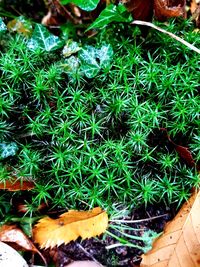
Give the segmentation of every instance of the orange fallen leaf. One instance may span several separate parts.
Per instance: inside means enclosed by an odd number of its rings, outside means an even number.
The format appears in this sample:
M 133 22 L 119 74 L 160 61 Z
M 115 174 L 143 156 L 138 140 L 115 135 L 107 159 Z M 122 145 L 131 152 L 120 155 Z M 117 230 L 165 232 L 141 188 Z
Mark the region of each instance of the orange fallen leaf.
M 7 180 L 3 182 L 0 182 L 0 189 L 4 190 L 13 191 L 26 190 L 30 190 L 34 188 L 35 186 L 35 184 L 31 181 L 27 181 L 13 180 L 13 179 L 9 181 Z
M 41 248 L 46 248 L 58 246 L 64 243 L 66 244 L 73 240 L 76 240 L 79 236 L 84 239 L 93 237 L 102 234 L 106 229 L 108 225 L 108 217 L 107 213 L 100 208 L 97 207 L 90 211 L 81 211 L 71 210 L 67 212 L 62 214 L 58 219 L 53 219 L 46 217 L 40 220 L 35 226 L 33 230 L 33 237 L 35 242 L 39 244 Z
M 200 192 L 194 192 L 189 200 L 182 207 L 174 219 L 165 226 L 164 232 L 161 236 L 154 241 L 152 250 L 142 256 L 141 267 L 177 267 L 175 266 L 184 267 L 195 267 L 200 266 Z
M 21 229 L 17 228 L 17 226 L 15 225 L 3 225 L 0 229 L 0 241 L 7 243 L 9 243 L 14 249 L 19 250 L 26 251 L 30 251 L 34 253 L 38 253 L 43 260 L 46 265 L 46 261 L 45 259 L 27 236 L 23 233 Z

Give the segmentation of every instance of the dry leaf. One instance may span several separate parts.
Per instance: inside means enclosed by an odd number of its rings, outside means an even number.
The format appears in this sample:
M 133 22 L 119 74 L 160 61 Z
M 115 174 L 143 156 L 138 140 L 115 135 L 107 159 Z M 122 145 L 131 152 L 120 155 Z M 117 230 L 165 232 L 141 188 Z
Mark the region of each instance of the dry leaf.
M 71 210 L 67 212 L 62 214 L 58 219 L 53 219 L 46 217 L 40 220 L 33 230 L 35 242 L 39 243 L 41 248 L 47 248 L 51 247 L 58 246 L 64 243 L 66 244 L 73 240 L 76 240 L 80 235 L 83 239 L 93 237 L 102 234 L 106 229 L 108 225 L 108 217 L 106 212 L 101 209 L 102 208 L 97 207 L 90 211 L 79 211 Z
M 0 189 L 11 191 L 28 190 L 30 190 L 34 188 L 35 186 L 33 182 L 31 181 L 27 181 L 13 180 L 7 181 L 9 180 L 2 182 L 0 182 Z
M 0 241 L 9 243 L 14 249 L 19 250 L 26 251 L 30 251 L 34 253 L 38 253 L 43 260 L 46 265 L 46 261 L 44 258 L 38 250 L 34 245 L 22 231 L 22 230 L 16 227 L 16 225 L 3 225 L 0 229 Z
M 154 0 L 154 12 L 155 16 L 159 21 L 163 21 L 169 18 L 173 17 L 177 17 L 181 16 L 185 18 L 186 16 L 186 0 Z
M 124 3 L 128 10 L 128 11 L 132 13 L 134 19 L 137 20 L 150 21 L 152 20 L 153 12 L 153 0 L 122 0 L 122 3 Z
M 195 162 L 190 151 L 189 151 L 187 147 L 181 146 L 180 145 L 176 145 L 175 148 L 181 158 L 182 158 L 186 161 L 188 165 L 193 166 L 195 166 Z
M 20 230 L 22 229 L 17 228 L 16 225 L 3 225 L 0 229 L 0 241 L 12 243 L 14 243 L 13 247 L 16 248 L 16 247 L 20 250 L 22 250 L 36 252 L 38 251 L 31 241 L 27 238 L 25 234 Z
M 173 141 L 168 133 L 167 129 L 165 128 L 160 128 L 160 130 L 165 132 L 166 134 L 166 136 L 170 143 L 173 144 L 173 145 L 175 149 L 178 153 L 181 158 L 184 159 L 187 164 L 192 167 L 195 166 L 195 162 L 191 153 L 187 147 L 182 146 L 178 145 Z
M 196 0 L 191 0 L 190 7 L 191 14 L 193 14 L 197 8 L 198 6 Z
M 185 8 L 186 4 L 186 0 L 122 0 L 122 3 L 124 3 L 128 10 L 128 11 L 132 13 L 134 19 L 137 20 L 150 21 L 152 20 L 153 12 L 157 20 L 163 21 L 169 18 L 174 17 L 180 17 L 178 16 L 186 17 L 186 12 Z
M 196 23 L 196 25 L 199 29 L 200 27 L 200 4 L 195 6 L 193 4 L 193 8 L 191 5 L 192 21 L 193 19 Z
M 165 226 L 164 232 L 159 238 L 154 241 L 152 250 L 146 254 L 142 256 L 142 260 L 141 267 L 181 267 L 195 267 L 200 266 L 200 191 L 192 194 L 191 198 L 184 204 L 174 219 Z

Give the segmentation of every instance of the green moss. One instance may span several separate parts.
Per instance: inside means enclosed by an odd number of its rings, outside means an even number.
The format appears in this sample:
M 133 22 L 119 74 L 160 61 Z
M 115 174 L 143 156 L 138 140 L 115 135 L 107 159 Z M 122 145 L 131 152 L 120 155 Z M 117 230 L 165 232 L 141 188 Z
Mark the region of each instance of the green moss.
M 159 129 L 163 127 L 167 128 L 173 140 L 178 144 L 190 147 L 195 160 L 199 160 L 199 118 L 198 109 L 200 105 L 200 99 L 198 93 L 200 81 L 199 71 L 200 65 L 200 57 L 173 40 L 152 30 L 146 39 L 141 38 L 132 27 L 121 25 L 115 25 L 103 31 L 91 42 L 98 47 L 105 41 L 113 46 L 114 58 L 110 67 L 99 71 L 96 77 L 90 79 L 83 77 L 80 73 L 72 78 L 69 70 L 63 69 L 64 60 L 58 52 L 43 52 L 39 50 L 27 50 L 26 40 L 19 36 L 10 36 L 9 41 L 1 53 L 0 70 L 2 74 L 0 110 L 1 110 L 0 135 L 1 141 L 7 142 L 16 141 L 19 147 L 18 154 L 5 160 L 2 166 L 4 173 L 6 167 L 17 169 L 36 182 L 36 188 L 30 192 L 30 198 L 29 202 L 31 207 L 44 201 L 50 203 L 54 207 L 62 207 L 77 208 L 85 204 L 91 207 L 98 205 L 107 208 L 113 203 L 123 202 L 126 206 L 139 205 L 165 201 L 166 205 L 173 203 L 179 203 L 188 197 L 188 193 L 193 186 L 199 187 L 199 179 L 194 169 L 190 168 L 178 155 L 165 136 Z M 200 36 L 194 33 L 191 25 L 183 23 L 176 27 L 173 21 L 168 25 L 175 31 L 181 31 L 190 42 L 194 42 L 198 46 L 200 42 Z

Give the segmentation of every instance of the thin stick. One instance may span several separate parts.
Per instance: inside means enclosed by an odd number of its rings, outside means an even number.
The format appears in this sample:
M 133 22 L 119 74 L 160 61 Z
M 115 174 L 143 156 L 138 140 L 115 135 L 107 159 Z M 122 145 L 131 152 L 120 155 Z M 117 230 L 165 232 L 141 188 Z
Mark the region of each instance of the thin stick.
M 112 249 L 117 247 L 126 246 L 135 248 L 140 249 L 142 249 L 142 247 L 134 245 L 127 243 L 129 244 L 116 243 L 115 244 L 109 245 L 105 247 L 107 250 Z
M 102 266 L 88 251 L 79 243 L 77 243 L 77 246 L 89 257 L 96 263 L 100 266 Z
M 199 49 L 193 45 L 189 43 L 181 38 L 172 33 L 165 30 L 157 26 L 152 23 L 138 20 L 134 20 L 131 24 L 146 26 L 153 28 L 163 33 L 168 35 L 178 41 L 186 46 L 190 49 L 198 53 L 199 55 L 200 53 L 200 49 Z
M 134 220 L 109 220 L 109 222 L 122 223 L 137 223 L 142 222 L 149 221 L 164 217 L 168 215 L 168 213 L 165 214 L 156 216 L 144 219 Z

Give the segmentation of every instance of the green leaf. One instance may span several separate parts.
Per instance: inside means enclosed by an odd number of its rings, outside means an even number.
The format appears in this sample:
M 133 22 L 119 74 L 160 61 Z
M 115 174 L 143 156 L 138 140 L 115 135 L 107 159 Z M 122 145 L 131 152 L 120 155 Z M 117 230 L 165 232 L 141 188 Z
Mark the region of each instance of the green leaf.
M 107 45 L 103 45 L 100 49 L 96 49 L 95 47 L 91 46 L 85 46 L 79 53 L 79 58 L 81 62 L 81 71 L 86 77 L 91 78 L 95 77 L 101 69 L 104 69 L 110 66 L 113 54 L 113 50 L 110 44 Z
M 18 149 L 18 147 L 16 143 L 14 142 L 10 142 L 12 143 L 0 143 L 0 159 L 4 159 L 10 156 L 14 156 L 16 153 Z
M 70 40 L 69 39 L 66 43 L 66 44 L 63 49 L 62 53 L 64 57 L 68 57 L 71 56 L 71 55 L 76 53 L 81 49 L 80 45 L 77 42 Z
M 100 0 L 62 0 L 61 3 L 61 4 L 66 5 L 64 4 L 72 3 L 76 5 L 81 8 L 81 9 L 86 11 L 90 11 L 94 10 L 97 6 Z
M 34 50 L 39 48 L 42 50 L 49 51 L 47 52 L 59 49 L 63 44 L 63 42 L 59 37 L 55 36 L 48 31 L 43 25 L 37 24 L 36 24 L 32 37 L 28 42 L 27 45 L 29 49 Z
M 91 24 L 87 30 L 87 31 L 93 28 L 102 28 L 108 25 L 109 23 L 114 22 L 131 22 L 132 20 L 132 18 L 130 14 L 129 14 L 124 6 L 125 5 L 119 4 L 118 6 L 111 4 L 110 4 L 102 11 L 97 19 Z
M 2 19 L 1 17 L 0 20 L 0 33 L 3 32 L 4 32 L 8 29 L 7 28 L 5 24 Z

